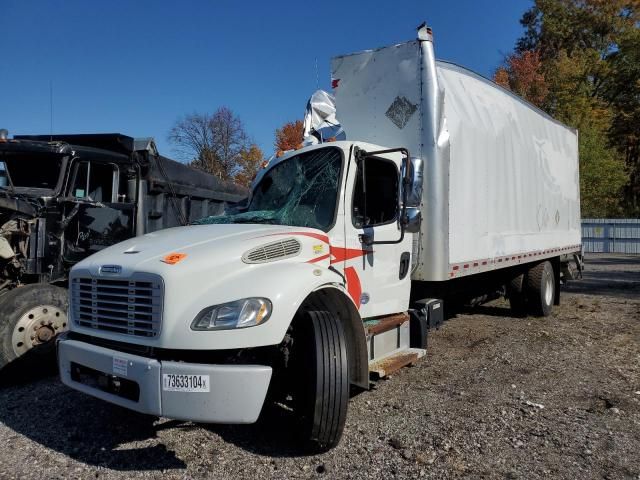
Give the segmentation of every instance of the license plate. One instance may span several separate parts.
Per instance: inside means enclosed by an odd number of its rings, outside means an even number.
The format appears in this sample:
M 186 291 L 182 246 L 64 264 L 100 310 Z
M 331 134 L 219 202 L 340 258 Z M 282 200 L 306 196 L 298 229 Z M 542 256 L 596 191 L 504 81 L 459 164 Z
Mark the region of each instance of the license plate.
M 210 379 L 209 375 L 169 374 L 163 374 L 163 391 L 186 392 L 210 392 Z

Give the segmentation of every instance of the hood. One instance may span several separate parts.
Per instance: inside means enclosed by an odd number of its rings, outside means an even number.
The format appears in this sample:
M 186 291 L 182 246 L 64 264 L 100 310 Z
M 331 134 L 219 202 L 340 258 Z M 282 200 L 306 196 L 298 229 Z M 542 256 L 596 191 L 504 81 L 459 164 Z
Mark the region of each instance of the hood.
M 94 275 L 100 274 L 100 268 L 105 265 L 116 265 L 120 267 L 120 276 L 124 277 L 135 271 L 160 274 L 183 273 L 241 262 L 245 264 L 260 264 L 278 261 L 301 262 L 319 264 L 326 259 L 328 267 L 329 242 L 327 234 L 319 230 L 301 227 L 246 224 L 213 224 L 178 227 L 159 231 L 130 239 L 105 249 L 80 262 L 74 269 L 87 269 Z M 281 241 L 285 243 L 282 247 L 278 245 Z
M 25 200 L 12 195 L 6 190 L 2 190 L 0 193 L 0 210 L 8 210 L 14 212 L 18 212 L 25 215 L 30 216 L 36 216 L 36 209 L 33 204 Z

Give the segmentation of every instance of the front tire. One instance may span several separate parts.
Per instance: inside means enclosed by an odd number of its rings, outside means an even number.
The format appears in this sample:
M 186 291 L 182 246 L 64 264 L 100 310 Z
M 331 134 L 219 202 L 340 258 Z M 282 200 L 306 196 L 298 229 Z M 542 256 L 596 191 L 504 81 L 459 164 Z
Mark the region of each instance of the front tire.
M 546 317 L 551 314 L 556 292 L 555 291 L 556 286 L 554 272 L 551 262 L 545 261 L 536 265 L 529 270 L 526 276 L 526 286 L 528 305 L 531 313 L 536 316 Z
M 346 339 L 342 324 L 334 315 L 326 311 L 307 311 L 302 313 L 294 328 L 294 358 L 297 365 L 299 387 L 295 395 L 295 411 L 299 421 L 299 433 L 311 451 L 325 451 L 336 446 L 339 442 L 343 432 L 347 412 L 349 395 L 349 375 Z
M 0 368 L 22 357 L 29 357 L 39 360 L 46 357 L 52 357 L 54 352 L 55 337 L 60 333 L 68 329 L 67 310 L 67 290 L 48 284 L 34 284 L 16 288 L 6 293 L 0 300 Z

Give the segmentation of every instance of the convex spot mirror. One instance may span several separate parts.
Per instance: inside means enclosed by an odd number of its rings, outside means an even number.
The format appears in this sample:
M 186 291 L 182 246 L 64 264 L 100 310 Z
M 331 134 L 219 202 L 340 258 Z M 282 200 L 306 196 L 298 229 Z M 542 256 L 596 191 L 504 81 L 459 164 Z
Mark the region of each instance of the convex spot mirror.
M 410 233 L 415 233 L 419 232 L 421 223 L 421 210 L 417 207 L 406 207 L 406 214 L 403 220 L 405 232 Z
M 405 171 L 407 167 L 410 168 L 409 175 L 409 184 L 404 188 L 407 188 L 406 197 L 406 207 L 419 207 L 422 201 L 423 183 L 423 173 L 424 163 L 422 159 L 417 157 L 411 157 L 408 161 L 404 160 L 402 167 L 402 178 L 405 178 Z

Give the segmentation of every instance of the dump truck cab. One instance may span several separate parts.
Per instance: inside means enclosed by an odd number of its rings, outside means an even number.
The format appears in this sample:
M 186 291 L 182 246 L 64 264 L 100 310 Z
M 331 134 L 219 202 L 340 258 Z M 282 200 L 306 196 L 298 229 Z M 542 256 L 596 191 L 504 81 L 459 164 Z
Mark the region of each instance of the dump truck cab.
M 192 215 L 198 217 L 205 213 L 221 213 L 223 204 L 240 200 L 245 196 L 241 189 L 218 182 L 211 176 L 159 156 L 152 139 L 136 139 L 118 134 L 43 136 L 16 136 L 10 140 L 5 132 L 0 138 L 0 304 L 4 315 L 0 323 L 0 367 L 25 354 L 35 355 L 35 350 L 43 350 L 58 333 L 67 329 L 66 296 L 67 275 L 70 268 L 79 261 L 111 245 L 156 229 L 188 223 Z M 197 192 L 192 177 L 213 188 Z M 173 168 L 171 177 L 165 172 Z

